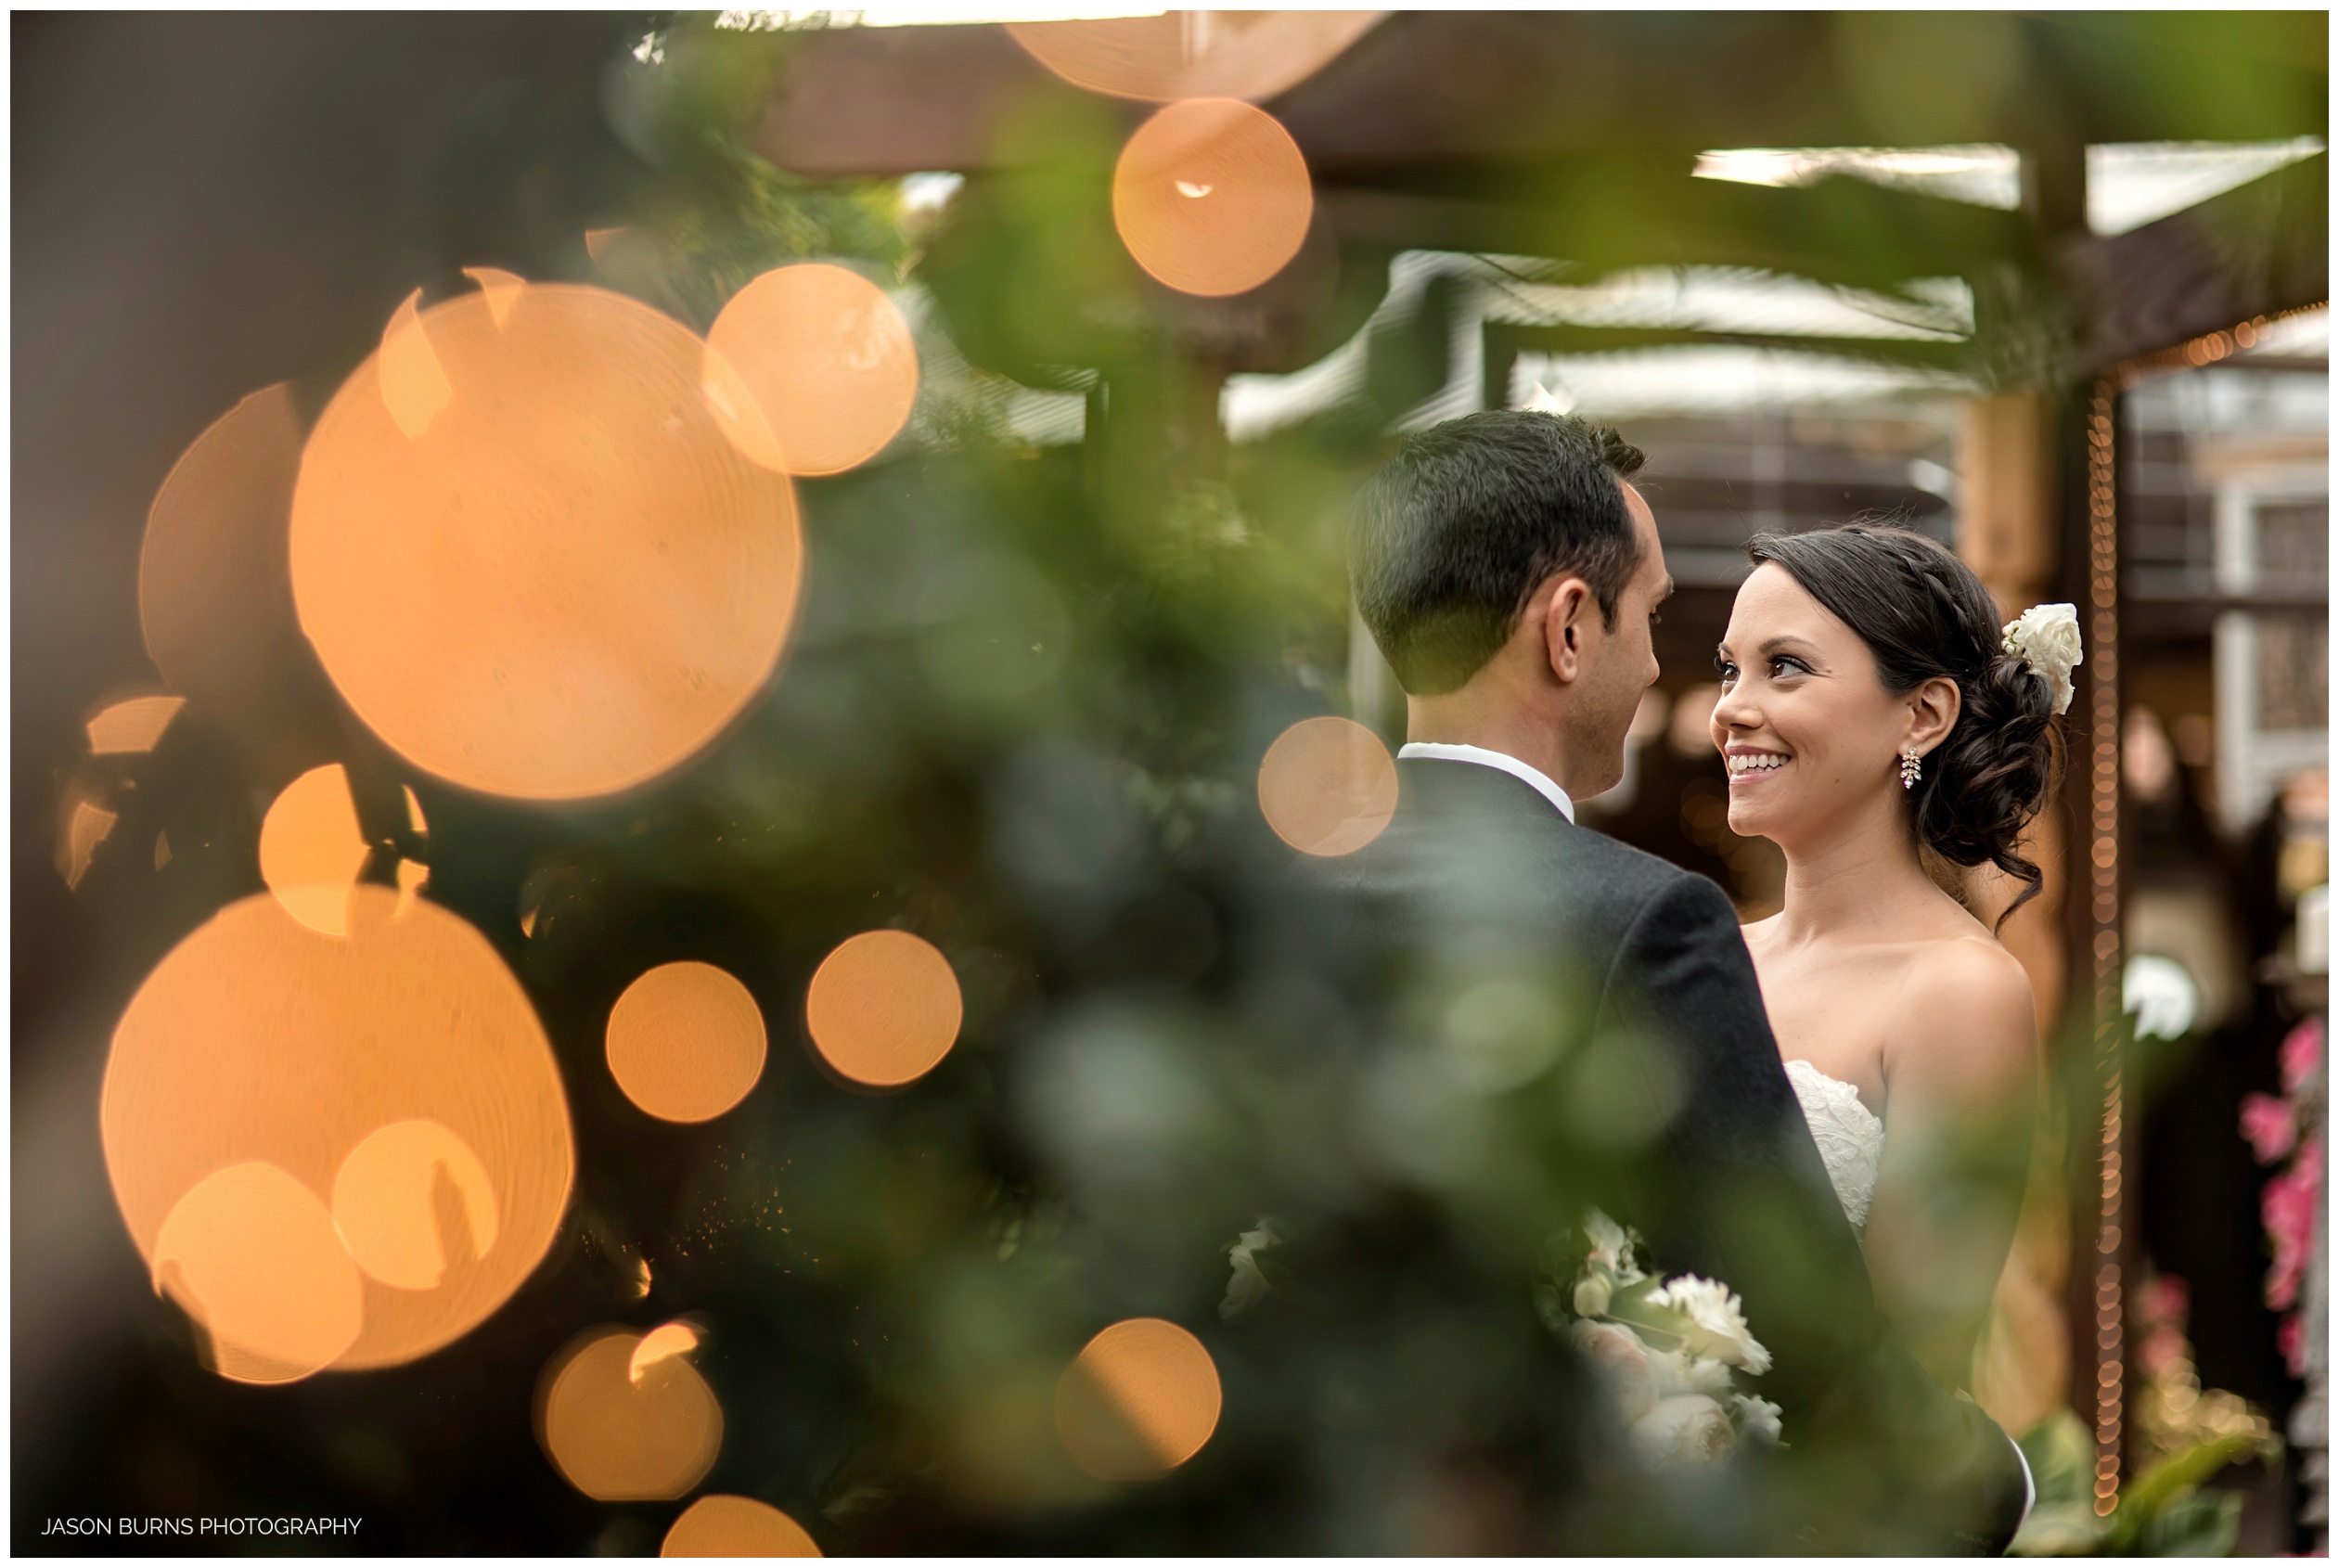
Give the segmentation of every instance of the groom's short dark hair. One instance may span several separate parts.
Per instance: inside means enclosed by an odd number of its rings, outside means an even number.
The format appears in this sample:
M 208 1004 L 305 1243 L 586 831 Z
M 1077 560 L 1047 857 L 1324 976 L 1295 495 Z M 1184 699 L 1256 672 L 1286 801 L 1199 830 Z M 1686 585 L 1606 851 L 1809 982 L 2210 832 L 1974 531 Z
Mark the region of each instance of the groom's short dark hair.
M 1350 572 L 1356 608 L 1406 692 L 1430 696 L 1460 688 L 1509 639 L 1532 591 L 1558 572 L 1578 574 L 1591 586 L 1609 629 L 1614 628 L 1619 595 L 1639 564 L 1640 553 L 1620 482 L 1640 469 L 1644 456 L 1613 430 L 1577 418 L 1529 411 L 1490 411 L 1454 419 L 1411 436 L 1363 488 L 1350 531 Z

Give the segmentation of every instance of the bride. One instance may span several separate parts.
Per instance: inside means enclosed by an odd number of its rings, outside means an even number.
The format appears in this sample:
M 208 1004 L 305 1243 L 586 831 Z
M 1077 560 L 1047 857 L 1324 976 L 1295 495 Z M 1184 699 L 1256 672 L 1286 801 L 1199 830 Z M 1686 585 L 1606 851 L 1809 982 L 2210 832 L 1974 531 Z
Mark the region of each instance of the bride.
M 1991 597 L 1972 571 L 1938 543 L 1904 530 L 1850 525 L 1788 536 L 1759 534 L 1747 546 L 1757 566 L 1740 589 L 1717 660 L 1723 688 L 1711 726 L 1729 769 L 1729 827 L 1778 843 L 1788 864 L 1782 910 L 1744 929 L 1774 1034 L 1839 1197 L 1862 1241 L 1880 1306 L 1908 1350 L 1945 1386 L 1962 1390 L 2011 1240 L 2025 1171 L 2041 1062 L 2032 992 L 2024 970 L 1944 882 L 1986 861 L 2024 885 L 2015 907 L 2037 893 L 2042 874 L 2018 850 L 2019 833 L 2051 794 L 2057 767 L 2053 719 L 2068 707 L 2078 635 L 2070 606 L 2044 607 L 2000 632 Z

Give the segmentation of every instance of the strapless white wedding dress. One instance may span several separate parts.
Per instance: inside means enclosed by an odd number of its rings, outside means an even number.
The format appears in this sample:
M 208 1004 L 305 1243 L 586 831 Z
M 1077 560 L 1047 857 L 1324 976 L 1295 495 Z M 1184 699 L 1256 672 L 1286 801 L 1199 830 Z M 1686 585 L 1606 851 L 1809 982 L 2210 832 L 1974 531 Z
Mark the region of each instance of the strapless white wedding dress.
M 1856 1235 L 1863 1236 L 1880 1168 L 1884 1137 L 1884 1123 L 1862 1103 L 1854 1086 L 1823 1073 L 1806 1060 L 1792 1060 L 1784 1064 L 1838 1198 Z
M 1863 1237 L 1880 1169 L 1885 1124 L 1860 1100 L 1855 1086 L 1822 1073 L 1806 1060 L 1793 1060 L 1784 1064 L 1836 1194 L 1856 1235 Z M 2037 1486 L 2028 1458 L 2008 1433 L 2023 1475 L 2024 1500 L 2017 1530 L 2027 1524 L 2037 1500 Z

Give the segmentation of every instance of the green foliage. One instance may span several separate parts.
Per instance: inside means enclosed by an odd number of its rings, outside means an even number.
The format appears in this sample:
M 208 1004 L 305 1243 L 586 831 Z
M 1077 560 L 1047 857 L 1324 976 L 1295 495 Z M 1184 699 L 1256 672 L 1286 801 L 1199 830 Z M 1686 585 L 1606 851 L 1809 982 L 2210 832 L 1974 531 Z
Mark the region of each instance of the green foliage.
M 1075 369 L 1109 369 L 1122 374 L 1163 356 L 1164 322 L 1112 225 L 1110 200 L 1112 169 L 1126 129 L 1109 106 L 1084 96 L 1045 90 L 1013 106 L 1002 118 L 993 165 L 971 175 L 927 247 L 919 275 L 932 289 L 957 344 L 974 362 L 1033 386 L 1063 386 Z
M 808 180 L 776 168 L 749 146 L 752 124 L 790 58 L 796 32 L 717 30 L 697 19 L 651 34 L 662 53 L 658 60 L 626 58 L 612 65 L 606 95 L 614 124 L 664 177 L 633 217 L 660 241 L 666 254 L 660 276 L 674 297 L 662 301 L 703 329 L 731 295 L 761 273 L 789 261 L 851 257 L 893 283 L 911 257 L 896 181 L 829 183 Z
M 2020 1440 L 2039 1493 L 2031 1518 L 2011 1549 L 2022 1556 L 2230 1556 L 2237 1538 L 2243 1498 L 2236 1493 L 2204 1489 L 2205 1483 L 2230 1466 L 2256 1457 L 2269 1465 L 2280 1458 L 2281 1443 L 2237 1434 L 2206 1441 L 2166 1458 L 2129 1481 L 2111 1515 L 2100 1518 L 2093 1510 L 2093 1443 L 2084 1424 L 2069 1409 L 2061 1409 Z
M 2228 1510 L 2200 1506 L 2210 1501 L 2197 1496 L 2200 1485 L 2227 1468 L 2255 1457 L 2271 1465 L 2281 1454 L 2279 1438 L 2260 1442 L 2245 1434 L 2233 1434 L 2207 1441 L 2166 1458 L 2131 1481 L 2114 1516 L 2112 1549 L 2153 1555 L 2220 1555 L 2231 1546 L 2241 1499 L 2232 1497 L 2222 1501 L 2232 1505 Z M 2224 1546 L 2215 1550 L 2199 1549 L 2202 1532 L 2224 1531 Z

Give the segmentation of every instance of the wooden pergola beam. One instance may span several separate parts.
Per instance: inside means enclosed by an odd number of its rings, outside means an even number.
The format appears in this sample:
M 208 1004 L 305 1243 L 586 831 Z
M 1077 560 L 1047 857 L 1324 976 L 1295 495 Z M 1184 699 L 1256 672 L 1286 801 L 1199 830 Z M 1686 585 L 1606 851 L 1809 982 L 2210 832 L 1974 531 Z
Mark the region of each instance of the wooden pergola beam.
M 1989 142 L 2023 147 L 2141 140 L 2265 140 L 2321 134 L 2327 122 L 2326 20 L 2320 13 L 2114 13 L 1875 18 L 1813 12 L 1395 12 L 1312 77 L 1269 101 L 1322 180 L 1354 185 L 1395 183 L 1405 172 L 1463 161 L 1499 171 L 1551 159 L 1745 147 L 1900 146 Z M 813 177 L 838 178 L 986 167 L 993 118 L 1019 96 L 1056 82 L 997 25 L 840 29 L 803 33 L 751 140 L 774 163 Z
M 2062 268 L 2082 307 L 2085 331 L 2076 369 L 2086 375 L 2253 319 L 2320 303 L 2329 297 L 2329 155 L 2325 152 L 2127 233 L 2075 243 L 2062 257 Z

